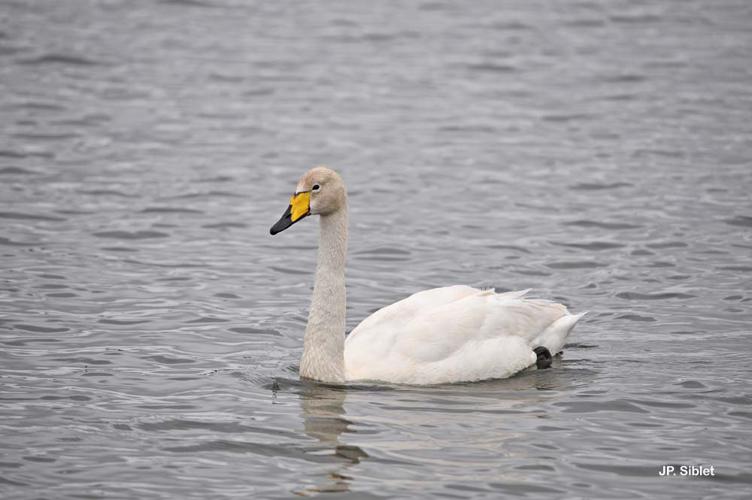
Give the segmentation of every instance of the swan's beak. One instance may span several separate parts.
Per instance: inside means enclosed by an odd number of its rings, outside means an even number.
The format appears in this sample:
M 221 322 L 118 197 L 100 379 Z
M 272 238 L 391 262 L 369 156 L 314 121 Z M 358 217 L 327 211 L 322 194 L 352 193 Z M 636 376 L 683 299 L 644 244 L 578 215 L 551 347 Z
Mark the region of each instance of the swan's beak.
M 309 215 L 310 213 L 310 191 L 295 193 L 291 198 L 289 206 L 281 218 L 270 228 L 270 233 L 274 235 L 288 228 L 296 222 Z

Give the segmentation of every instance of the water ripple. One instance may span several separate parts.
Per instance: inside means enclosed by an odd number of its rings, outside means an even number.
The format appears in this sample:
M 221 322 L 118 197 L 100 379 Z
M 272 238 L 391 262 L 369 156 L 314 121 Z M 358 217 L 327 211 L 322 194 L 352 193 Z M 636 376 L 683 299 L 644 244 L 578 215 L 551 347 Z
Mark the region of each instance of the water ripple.
M 150 230 L 127 231 L 119 230 L 112 231 L 102 231 L 93 233 L 94 236 L 102 238 L 108 238 L 130 240 L 134 240 L 156 238 L 161 238 L 169 236 L 168 234 L 163 232 Z
M 695 295 L 677 292 L 655 293 L 625 292 L 620 292 L 615 295 L 616 297 L 628 300 L 637 300 L 641 301 L 646 300 L 655 300 L 678 299 L 687 299 L 696 297 Z
M 51 53 L 32 58 L 19 60 L 15 63 L 25 65 L 42 65 L 57 64 L 73 66 L 101 66 L 103 63 L 84 57 L 64 54 Z
M 627 223 L 586 220 L 578 220 L 564 223 L 571 226 L 577 226 L 586 228 L 591 227 L 613 230 L 621 230 L 638 229 L 642 227 L 642 225 Z

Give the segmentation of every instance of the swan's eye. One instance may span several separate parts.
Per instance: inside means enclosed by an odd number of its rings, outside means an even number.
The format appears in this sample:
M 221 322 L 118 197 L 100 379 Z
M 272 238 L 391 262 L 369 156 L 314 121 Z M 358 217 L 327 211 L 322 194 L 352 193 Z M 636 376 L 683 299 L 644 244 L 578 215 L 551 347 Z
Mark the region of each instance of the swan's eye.
M 320 186 L 319 184 L 314 184 L 312 187 L 312 191 L 315 192 L 319 191 L 321 187 Z

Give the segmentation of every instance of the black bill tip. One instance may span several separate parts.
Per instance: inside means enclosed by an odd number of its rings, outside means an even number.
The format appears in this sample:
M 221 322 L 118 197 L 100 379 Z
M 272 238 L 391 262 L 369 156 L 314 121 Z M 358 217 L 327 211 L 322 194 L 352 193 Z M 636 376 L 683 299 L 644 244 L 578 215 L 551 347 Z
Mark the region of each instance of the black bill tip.
M 293 224 L 291 211 L 293 207 L 290 205 L 282 216 L 270 229 L 270 234 L 275 235 L 278 233 L 283 231 L 288 228 Z

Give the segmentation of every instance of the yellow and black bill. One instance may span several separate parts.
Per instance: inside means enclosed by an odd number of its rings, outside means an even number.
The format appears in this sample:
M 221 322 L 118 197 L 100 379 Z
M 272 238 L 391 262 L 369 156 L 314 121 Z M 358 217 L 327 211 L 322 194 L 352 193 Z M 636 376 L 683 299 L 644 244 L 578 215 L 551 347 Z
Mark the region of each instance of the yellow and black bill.
M 270 232 L 272 236 L 288 228 L 292 225 L 310 214 L 310 191 L 306 191 L 296 193 L 291 197 L 289 206 L 280 219 L 271 227 Z

